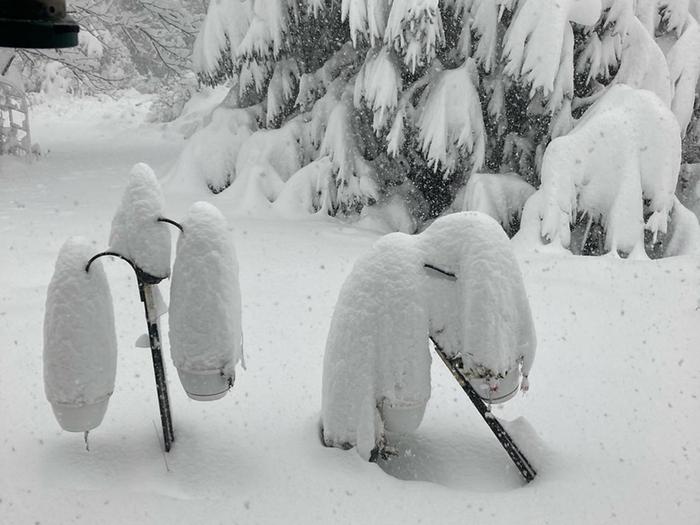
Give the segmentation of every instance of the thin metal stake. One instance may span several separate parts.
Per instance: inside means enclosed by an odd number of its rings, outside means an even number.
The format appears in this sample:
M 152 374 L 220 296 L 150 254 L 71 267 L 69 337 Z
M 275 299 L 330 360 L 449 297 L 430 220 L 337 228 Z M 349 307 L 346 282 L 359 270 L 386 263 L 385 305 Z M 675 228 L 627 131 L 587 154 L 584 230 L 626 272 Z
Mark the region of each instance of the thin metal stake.
M 152 285 L 144 283 L 141 279 L 138 279 L 139 292 L 141 300 L 144 304 L 145 313 L 147 324 L 153 364 L 164 440 L 164 447 L 166 452 L 170 451 L 171 445 L 174 440 L 174 434 L 169 404 L 169 399 L 165 373 L 165 369 L 163 363 L 157 313 L 154 302 Z
M 431 338 L 436 352 L 465 392 L 507 453 L 523 477 L 528 482 L 533 481 L 537 473 L 495 416 L 490 411 L 482 399 L 466 378 L 451 359 L 447 356 L 442 348 Z

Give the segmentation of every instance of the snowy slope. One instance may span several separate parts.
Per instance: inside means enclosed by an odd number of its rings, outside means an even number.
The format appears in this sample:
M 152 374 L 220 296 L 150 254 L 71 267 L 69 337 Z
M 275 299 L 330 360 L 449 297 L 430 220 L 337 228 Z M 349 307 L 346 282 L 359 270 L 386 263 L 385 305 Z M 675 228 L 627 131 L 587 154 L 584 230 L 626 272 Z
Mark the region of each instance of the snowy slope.
M 120 100 L 37 108 L 34 115 L 34 137 L 52 152 L 28 166 L 0 157 L 0 523 L 6 524 L 43 523 L 519 523 L 613 524 L 697 523 L 700 506 L 700 260 L 687 258 L 646 261 L 528 255 L 520 260 L 540 342 L 528 395 L 509 402 L 496 415 L 514 422 L 509 427 L 540 473 L 536 481 L 525 487 L 508 458 L 438 359 L 432 361 L 432 396 L 417 434 L 397 442 L 402 455 L 380 465 L 365 463 L 355 453 L 321 447 L 318 435 L 323 351 L 334 304 L 341 285 L 357 257 L 367 250 L 378 234 L 329 221 L 239 217 L 225 208 L 239 259 L 247 370 L 240 373 L 233 390 L 220 401 L 200 404 L 185 397 L 165 348 L 176 440 L 171 454 L 163 455 L 149 352 L 132 344 L 146 329 L 134 279 L 123 262 L 104 260 L 114 299 L 119 355 L 116 385 L 104 423 L 90 434 L 90 452 L 86 451 L 81 435 L 61 431 L 44 396 L 41 374 L 42 324 L 46 291 L 59 247 L 69 235 L 82 235 L 94 241 L 96 252 L 106 247 L 110 222 L 133 163 L 145 160 L 160 177 L 183 144 L 183 139 L 140 124 L 145 102 L 132 96 Z M 173 219 L 184 217 L 189 201 L 170 197 L 165 209 Z

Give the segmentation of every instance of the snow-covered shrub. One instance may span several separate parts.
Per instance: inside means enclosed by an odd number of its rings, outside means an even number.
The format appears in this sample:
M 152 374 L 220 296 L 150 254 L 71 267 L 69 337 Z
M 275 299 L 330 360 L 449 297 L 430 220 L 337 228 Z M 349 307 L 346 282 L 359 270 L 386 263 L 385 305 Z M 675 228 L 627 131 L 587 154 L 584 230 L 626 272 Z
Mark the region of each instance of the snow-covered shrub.
M 110 249 L 129 260 L 145 273 L 158 278 L 167 278 L 170 274 L 171 238 L 168 225 L 157 220 L 163 217 L 164 200 L 159 182 L 151 168 L 142 162 L 133 167 L 119 207 L 112 221 L 109 244 Z
M 348 0 L 343 2 L 222 0 L 212 3 L 195 48 L 194 65 L 203 82 L 218 83 L 230 77 L 239 106 L 264 105 L 263 127 L 307 126 L 309 142 L 301 144 L 303 166 L 328 155 L 333 164 L 330 214 L 351 215 L 386 201 L 409 182 L 421 198 L 410 201 L 411 213 L 421 223 L 451 209 L 464 209 L 456 197 L 474 172 L 515 173 L 534 187 L 540 186 L 542 157 L 549 141 L 572 130 L 578 118 L 613 85 L 625 84 L 654 91 L 675 113 L 682 134 L 694 126 L 693 93 L 698 80 L 697 3 L 684 1 L 585 0 Z
M 206 202 L 197 202 L 191 208 L 182 224 L 183 230 L 178 241 L 172 277 L 169 318 L 171 351 L 173 362 L 189 395 L 197 398 L 211 399 L 226 392 L 235 379 L 235 366 L 242 358 L 241 301 L 238 277 L 238 263 L 226 220 L 218 209 Z M 207 375 L 213 375 L 217 384 L 213 392 L 206 390 Z
M 230 186 L 236 175 L 236 161 L 241 146 L 257 128 L 255 109 L 234 109 L 219 107 L 212 114 L 210 123 L 196 132 L 187 143 L 173 169 L 168 176 L 168 188 L 187 193 L 200 194 L 208 189 L 215 194 Z
M 582 117 L 572 132 L 551 142 L 544 155 L 542 170 L 542 184 L 537 198 L 543 207 L 540 211 L 541 221 L 538 216 L 529 217 L 540 223 L 540 233 L 543 240 L 569 248 L 571 239 L 570 225 L 576 221 L 579 213 L 602 225 L 605 230 L 605 249 L 615 254 L 619 252 L 644 256 L 644 228 L 650 232 L 656 242 L 657 234 L 666 232 L 669 215 L 672 207 L 680 163 L 680 136 L 678 124 L 671 110 L 654 93 L 616 84 Z
M 524 389 L 533 362 L 536 343 L 529 305 L 519 268 L 508 239 L 499 224 L 486 215 L 475 212 L 462 212 L 439 218 L 420 234 L 412 236 L 399 233 L 390 234 L 377 241 L 370 252 L 358 260 L 341 289 L 329 331 L 324 359 L 322 414 L 323 436 L 326 445 L 347 448 L 356 446 L 360 455 L 366 459 L 385 444 L 385 431 L 412 431 L 420 424 L 430 393 L 430 357 L 427 336 L 433 337 L 450 357 L 461 357 L 465 372 L 484 397 L 505 400 L 515 393 L 522 373 Z M 443 271 L 455 275 L 457 280 L 445 279 Z
M 308 164 L 293 174 L 284 186 L 272 206 L 284 216 L 295 217 L 302 217 L 319 213 L 328 215 L 334 200 L 335 187 L 332 183 L 332 164 L 328 156 L 324 156 Z
M 682 204 L 677 198 L 674 198 L 669 230 L 664 240 L 664 255 L 668 256 L 685 255 L 700 255 L 700 224 L 696 215 Z
M 482 212 L 497 220 L 510 237 L 518 231 L 520 223 L 520 216 L 526 200 L 535 192 L 535 188 L 514 173 L 500 174 L 476 173 L 470 177 L 463 194 L 458 194 L 456 204 L 466 210 Z
M 58 255 L 53 276 L 48 286 L 44 322 L 44 338 L 43 361 L 45 393 L 61 426 L 68 431 L 85 432 L 99 425 L 105 413 L 108 401 L 113 391 L 117 364 L 117 343 L 111 294 L 104 270 L 100 261 L 93 262 L 88 273 L 85 268 L 93 252 L 93 247 L 83 238 L 71 238 L 64 243 Z

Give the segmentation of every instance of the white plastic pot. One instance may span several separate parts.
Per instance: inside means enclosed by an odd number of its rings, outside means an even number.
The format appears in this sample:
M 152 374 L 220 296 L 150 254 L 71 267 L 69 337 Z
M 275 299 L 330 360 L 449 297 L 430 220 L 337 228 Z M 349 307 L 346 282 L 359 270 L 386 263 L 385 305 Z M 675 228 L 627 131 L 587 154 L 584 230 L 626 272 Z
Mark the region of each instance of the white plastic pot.
M 385 430 L 389 432 L 404 434 L 414 432 L 419 426 L 423 418 L 425 411 L 427 402 L 419 402 L 409 403 L 384 400 L 380 409 Z
M 482 399 L 486 402 L 493 404 L 501 404 L 511 399 L 517 394 L 520 384 L 520 375 L 517 369 L 513 369 L 504 377 L 499 379 L 471 378 L 469 381 Z
M 189 397 L 194 400 L 201 401 L 211 401 L 220 399 L 226 395 L 235 378 L 235 375 L 228 376 L 223 374 L 219 369 L 214 370 L 196 371 L 180 369 L 177 369 L 182 386 Z
M 103 419 L 107 409 L 110 396 L 107 396 L 102 400 L 95 403 L 78 405 L 58 402 L 52 402 L 51 404 L 54 414 L 62 429 L 71 432 L 87 432 L 99 426 Z

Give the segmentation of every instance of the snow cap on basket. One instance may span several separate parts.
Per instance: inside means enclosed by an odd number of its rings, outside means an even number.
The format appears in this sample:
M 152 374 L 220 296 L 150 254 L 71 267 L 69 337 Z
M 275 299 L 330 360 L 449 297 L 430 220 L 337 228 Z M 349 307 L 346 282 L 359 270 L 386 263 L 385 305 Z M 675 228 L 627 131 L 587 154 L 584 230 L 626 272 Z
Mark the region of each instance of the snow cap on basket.
M 495 377 L 518 373 L 518 366 L 524 377 L 528 375 L 534 359 L 536 347 L 536 336 L 528 299 L 519 266 L 503 228 L 492 218 L 480 212 L 460 212 L 441 217 L 419 235 L 419 242 L 430 263 L 457 276 L 457 282 L 445 284 L 439 280 L 433 281 L 429 288 L 428 297 L 431 321 L 431 335 L 442 345 L 449 357 L 460 356 L 464 362 L 465 370 L 478 376 L 485 374 Z
M 138 163 L 132 168 L 129 181 L 123 195 L 121 203 L 113 219 L 109 243 L 110 249 L 127 258 L 147 274 L 162 278 L 168 277 L 170 273 L 171 239 L 167 224 L 157 221 L 163 216 L 164 200 L 159 182 L 153 170 L 146 163 Z
M 93 249 L 85 239 L 74 237 L 66 241 L 59 252 L 53 276 L 48 287 L 44 323 L 44 339 L 43 360 L 45 393 L 61 426 L 66 430 L 80 432 L 89 430 L 99 425 L 104 415 L 109 397 L 113 392 L 116 369 L 117 345 L 111 294 L 108 283 L 100 261 L 93 262 L 88 273 L 85 269 Z
M 172 277 L 170 307 L 170 337 L 172 358 L 188 395 L 198 400 L 215 399 L 224 395 L 234 378 L 235 366 L 242 358 L 241 300 L 238 278 L 238 263 L 225 218 L 217 208 L 207 202 L 197 202 L 191 207 L 183 224 L 183 231 L 178 241 Z M 205 378 L 206 373 L 221 379 L 212 382 Z

